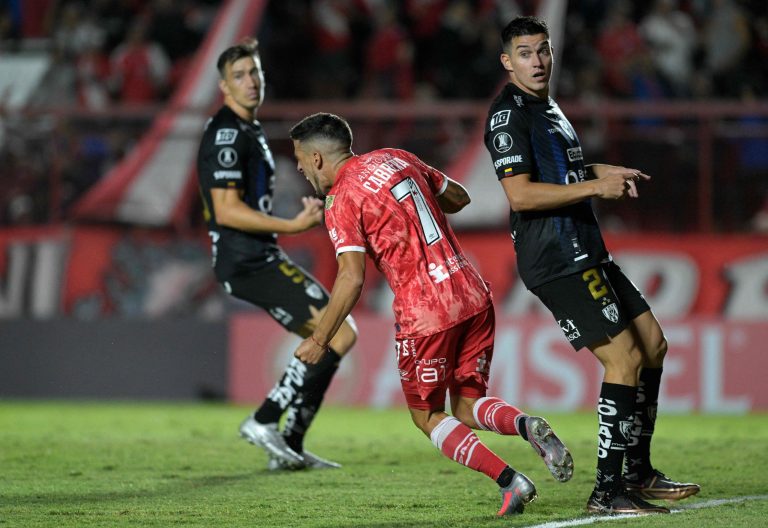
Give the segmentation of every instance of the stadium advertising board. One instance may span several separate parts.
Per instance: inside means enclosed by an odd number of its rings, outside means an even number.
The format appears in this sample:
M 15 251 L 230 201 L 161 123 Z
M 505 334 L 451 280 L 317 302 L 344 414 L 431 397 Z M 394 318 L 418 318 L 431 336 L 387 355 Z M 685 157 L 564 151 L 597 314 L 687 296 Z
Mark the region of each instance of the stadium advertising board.
M 231 303 L 213 280 L 205 237 L 181 237 L 154 231 L 100 227 L 60 227 L 0 230 L 0 318 L 7 320 L 138 318 L 149 320 L 180 315 L 217 320 L 233 312 L 229 335 L 230 396 L 237 401 L 257 401 L 264 395 L 296 341 L 266 316 Z M 609 237 L 608 244 L 616 260 L 641 289 L 663 323 L 670 344 L 663 393 L 667 408 L 711 412 L 741 412 L 768 409 L 768 390 L 759 375 L 768 371 L 761 345 L 768 339 L 768 241 L 765 237 L 721 236 L 621 235 Z M 551 317 L 515 277 L 513 248 L 506 233 L 460 233 L 465 252 L 493 287 L 498 316 L 497 349 L 492 378 L 495 392 L 524 405 L 549 408 L 578 408 L 593 403 L 600 379 L 599 366 L 586 351 L 574 353 Z M 365 405 L 391 405 L 401 402 L 394 366 L 390 294 L 380 275 L 369 265 L 364 296 L 355 314 L 362 326 L 361 338 L 331 390 L 331 401 Z M 308 266 L 321 281 L 329 285 L 336 273 L 334 255 L 325 233 L 318 230 L 305 236 L 283 238 L 283 245 L 294 258 Z

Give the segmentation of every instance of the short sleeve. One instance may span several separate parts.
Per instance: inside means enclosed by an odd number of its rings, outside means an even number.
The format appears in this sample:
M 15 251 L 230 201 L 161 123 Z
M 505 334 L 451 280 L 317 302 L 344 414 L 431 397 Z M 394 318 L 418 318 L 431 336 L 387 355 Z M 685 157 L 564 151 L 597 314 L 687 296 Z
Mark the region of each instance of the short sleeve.
M 361 204 L 343 191 L 326 197 L 325 212 L 325 222 L 337 256 L 342 253 L 351 251 L 366 252 L 366 241 L 362 225 L 362 213 Z
M 435 196 L 439 196 L 444 193 L 448 185 L 448 177 L 441 171 L 427 164 L 413 154 L 403 151 L 408 162 L 417 167 L 419 171 L 423 174 L 432 192 Z
M 244 132 L 231 128 L 220 128 L 205 134 L 199 168 L 202 177 L 207 179 L 211 188 L 242 188 L 248 153 L 248 139 Z
M 499 180 L 513 175 L 532 172 L 534 168 L 533 155 L 530 140 L 531 133 L 530 128 L 530 120 L 526 114 L 516 109 L 497 107 L 495 112 L 490 115 L 486 126 L 485 145 L 491 156 L 496 174 Z

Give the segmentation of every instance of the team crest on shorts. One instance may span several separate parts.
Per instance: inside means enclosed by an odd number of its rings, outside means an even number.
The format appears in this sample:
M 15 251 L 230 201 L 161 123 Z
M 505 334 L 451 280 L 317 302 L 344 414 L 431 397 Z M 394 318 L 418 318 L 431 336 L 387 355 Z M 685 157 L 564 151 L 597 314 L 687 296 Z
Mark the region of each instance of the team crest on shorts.
M 325 208 L 326 210 L 330 209 L 333 205 L 335 199 L 335 195 L 327 195 L 325 201 Z
M 619 312 L 616 303 L 612 303 L 604 308 L 603 307 L 602 312 L 605 317 L 614 324 L 618 322 L 619 316 Z

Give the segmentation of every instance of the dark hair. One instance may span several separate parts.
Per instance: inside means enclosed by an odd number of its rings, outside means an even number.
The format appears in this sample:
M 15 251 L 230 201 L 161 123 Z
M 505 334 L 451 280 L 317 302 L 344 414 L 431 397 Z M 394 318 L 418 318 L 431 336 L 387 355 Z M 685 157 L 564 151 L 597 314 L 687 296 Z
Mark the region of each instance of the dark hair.
M 221 53 L 217 61 L 217 68 L 222 78 L 224 78 L 226 65 L 231 64 L 244 57 L 253 57 L 259 55 L 258 46 L 258 40 L 254 38 L 249 38 L 236 45 L 230 47 Z
M 501 37 L 502 47 L 506 47 L 515 37 L 544 34 L 549 38 L 549 32 L 547 24 L 543 19 L 533 16 L 519 16 L 514 19 L 502 30 Z
M 345 150 L 350 150 L 352 145 L 353 137 L 351 129 L 347 121 L 336 115 L 328 113 L 317 113 L 306 117 L 290 129 L 289 135 L 291 139 L 299 141 L 306 141 L 318 138 L 330 140 L 337 143 Z

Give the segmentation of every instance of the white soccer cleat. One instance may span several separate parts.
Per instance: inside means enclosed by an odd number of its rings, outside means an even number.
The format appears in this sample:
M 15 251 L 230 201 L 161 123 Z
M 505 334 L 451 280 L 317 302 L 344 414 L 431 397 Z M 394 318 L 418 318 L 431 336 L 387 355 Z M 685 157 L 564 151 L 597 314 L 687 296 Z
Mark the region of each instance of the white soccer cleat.
M 267 467 L 271 471 L 309 469 L 333 469 L 342 468 L 341 464 L 328 460 L 322 458 L 308 451 L 303 451 L 302 456 L 305 465 L 299 466 L 286 464 L 281 460 L 274 457 L 270 456 Z
M 287 445 L 282 435 L 279 431 L 276 424 L 262 424 L 256 421 L 252 416 L 248 416 L 241 424 L 239 428 L 240 436 L 252 444 L 262 447 L 268 454 L 271 458 L 275 458 L 287 466 L 298 469 L 304 467 L 304 461 L 302 457 Z

